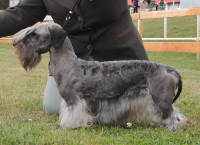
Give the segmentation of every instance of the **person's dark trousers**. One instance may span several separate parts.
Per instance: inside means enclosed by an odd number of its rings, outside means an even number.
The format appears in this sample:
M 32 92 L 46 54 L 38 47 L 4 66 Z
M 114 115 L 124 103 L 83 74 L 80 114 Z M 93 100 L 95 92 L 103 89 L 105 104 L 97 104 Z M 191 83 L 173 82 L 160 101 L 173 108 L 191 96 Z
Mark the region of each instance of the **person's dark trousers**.
M 138 13 L 138 6 L 137 6 L 135 7 L 134 8 L 134 13 Z

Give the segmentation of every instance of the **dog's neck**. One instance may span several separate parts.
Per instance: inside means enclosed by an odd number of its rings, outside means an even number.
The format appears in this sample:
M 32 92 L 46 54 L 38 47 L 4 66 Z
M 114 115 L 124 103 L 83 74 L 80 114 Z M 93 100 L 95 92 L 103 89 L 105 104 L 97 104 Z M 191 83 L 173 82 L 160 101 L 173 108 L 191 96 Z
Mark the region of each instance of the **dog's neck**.
M 65 69 L 70 69 L 70 68 L 73 63 L 73 62 L 77 60 L 77 56 L 75 54 L 71 43 L 69 39 L 70 38 L 66 38 L 63 44 L 60 49 L 54 49 L 53 46 L 50 50 L 50 61 L 51 67 L 53 74 L 57 73 L 57 72 L 62 70 Z

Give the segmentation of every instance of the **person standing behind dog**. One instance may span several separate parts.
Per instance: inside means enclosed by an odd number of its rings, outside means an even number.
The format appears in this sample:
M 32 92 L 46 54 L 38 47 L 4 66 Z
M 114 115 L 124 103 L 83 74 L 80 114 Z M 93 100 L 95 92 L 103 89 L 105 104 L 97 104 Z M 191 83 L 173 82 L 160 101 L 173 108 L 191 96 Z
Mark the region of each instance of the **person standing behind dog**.
M 155 0 L 147 0 L 149 5 L 149 11 L 152 11 L 155 4 Z
M 132 0 L 134 11 L 134 13 L 138 13 L 138 0 Z
M 143 42 L 131 18 L 127 3 L 127 0 L 78 0 L 78 4 L 76 5 L 73 13 L 63 29 L 68 32 L 68 36 L 71 42 L 77 57 L 86 60 L 92 59 L 98 61 L 128 60 L 148 60 L 147 54 L 143 45 Z M 68 14 L 75 4 L 77 0 L 20 0 L 18 5 L 9 8 L 0 12 L 0 37 L 11 35 L 25 28 L 33 25 L 38 22 L 43 20 L 47 14 L 51 15 L 55 23 L 59 24 L 61 27 L 65 22 Z M 62 99 L 58 91 L 51 69 L 49 64 L 49 76 L 46 87 L 44 97 L 43 105 L 45 113 L 55 114 L 59 114 L 60 103 Z M 112 6 L 112 10 L 110 9 Z
M 163 9 L 164 11 L 167 4 L 164 0 L 160 0 L 162 1 L 159 1 L 157 5 L 158 5 L 158 10 L 162 11 Z
M 147 4 L 148 3 L 144 0 L 142 0 L 139 2 L 140 8 L 142 11 L 145 11 Z

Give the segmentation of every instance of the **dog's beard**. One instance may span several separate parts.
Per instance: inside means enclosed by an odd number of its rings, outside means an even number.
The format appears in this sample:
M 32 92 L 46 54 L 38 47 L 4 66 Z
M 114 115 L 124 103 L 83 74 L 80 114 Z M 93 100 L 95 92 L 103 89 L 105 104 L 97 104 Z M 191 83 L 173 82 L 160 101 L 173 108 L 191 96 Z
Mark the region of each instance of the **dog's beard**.
M 23 42 L 22 41 L 20 42 L 14 46 L 13 53 L 14 54 L 16 54 L 19 60 L 23 67 L 26 71 L 33 69 L 41 60 L 42 58 L 41 54 L 38 53 L 37 49 L 34 48 L 29 46 L 25 46 Z

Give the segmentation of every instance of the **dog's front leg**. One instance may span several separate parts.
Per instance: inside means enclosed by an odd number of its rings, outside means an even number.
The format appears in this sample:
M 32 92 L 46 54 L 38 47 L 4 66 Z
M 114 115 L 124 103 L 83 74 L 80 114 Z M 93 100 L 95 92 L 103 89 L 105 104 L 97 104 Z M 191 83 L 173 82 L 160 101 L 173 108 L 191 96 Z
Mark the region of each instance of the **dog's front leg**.
M 88 127 L 93 123 L 94 119 L 94 117 L 88 113 L 87 108 L 87 104 L 85 100 L 83 99 L 79 99 L 73 104 L 68 104 L 64 99 L 61 103 L 60 111 L 59 116 L 60 125 L 61 129 L 66 130 L 64 129 L 71 128 Z

